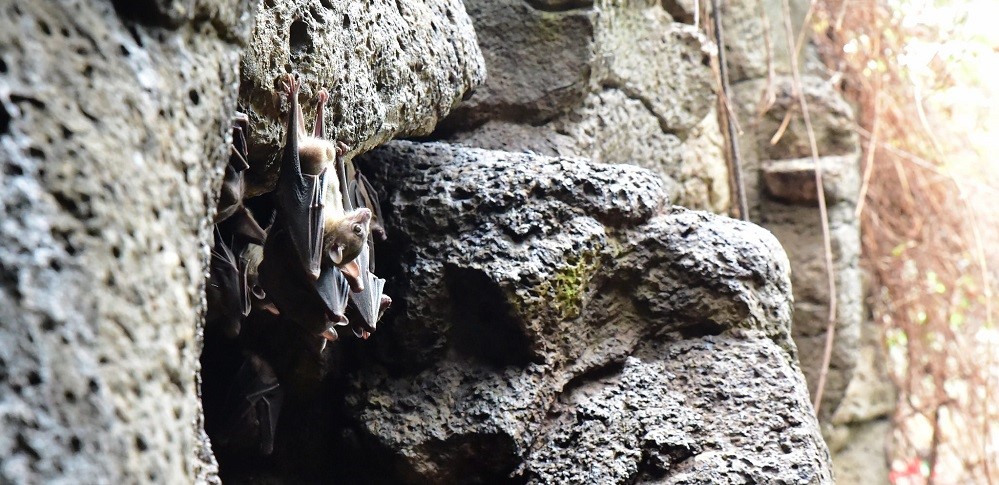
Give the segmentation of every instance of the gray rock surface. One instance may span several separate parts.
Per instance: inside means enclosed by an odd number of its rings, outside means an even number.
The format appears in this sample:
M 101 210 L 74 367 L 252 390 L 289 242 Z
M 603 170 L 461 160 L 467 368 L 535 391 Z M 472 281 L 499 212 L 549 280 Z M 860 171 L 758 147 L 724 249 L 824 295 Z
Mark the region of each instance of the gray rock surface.
M 241 63 L 242 77 L 239 102 L 249 115 L 253 133 L 251 140 L 252 194 L 272 188 L 276 178 L 276 157 L 282 143 L 287 110 L 286 102 L 274 94 L 281 92 L 281 77 L 290 71 L 300 73 L 307 120 L 311 120 L 318 91 L 324 87 L 331 93 L 327 110 L 327 136 L 347 143 L 354 153 L 363 152 L 394 137 L 428 135 L 440 120 L 485 77 L 485 67 L 470 20 L 460 0 L 383 0 L 336 2 L 325 0 L 285 0 L 262 2 L 257 13 L 255 27 Z
M 331 90 L 331 134 L 364 150 L 393 136 L 425 134 L 485 75 L 472 28 L 460 2 L 432 1 L 389 2 L 148 0 L 81 2 L 9 2 L 0 7 L 0 356 L 0 483 L 74 482 L 87 483 L 216 481 L 216 464 L 202 426 L 197 377 L 210 223 L 228 149 L 230 121 L 239 101 L 250 110 L 256 180 L 263 185 L 276 175 L 268 163 L 280 129 L 277 79 L 282 72 L 298 70 L 307 88 L 303 100 L 324 86 Z M 237 75 L 244 46 L 243 77 Z
M 5 2 L 0 9 L 0 419 L 0 483 L 183 483 L 212 480 L 215 465 L 201 428 L 196 379 L 200 349 L 198 337 L 213 201 L 228 153 L 227 134 L 236 99 L 239 41 L 249 35 L 249 2 Z
M 729 66 L 733 76 L 733 104 L 744 131 L 741 140 L 752 220 L 773 231 L 786 249 L 791 263 L 795 300 L 794 337 L 813 397 L 817 388 L 826 340 L 829 297 L 815 182 L 815 168 L 798 99 L 793 90 L 782 3 L 774 0 L 755 2 L 726 2 L 723 10 Z M 863 272 L 860 266 L 860 223 L 855 214 L 860 186 L 860 147 L 852 108 L 834 86 L 811 44 L 806 42 L 798 59 L 823 173 L 836 283 L 837 312 L 835 338 L 819 418 L 833 454 L 841 483 L 872 483 L 888 474 L 882 443 L 885 436 L 875 436 L 889 428 L 880 421 L 892 404 L 888 381 L 874 369 L 884 367 L 878 359 L 882 346 L 875 340 L 860 339 L 865 322 Z M 799 30 L 809 6 L 808 1 L 789 1 L 792 26 Z M 776 133 L 782 133 L 776 143 L 771 142 Z M 883 458 L 871 458 L 870 449 Z
M 388 291 L 399 303 L 364 348 L 361 366 L 350 376 L 346 399 L 359 454 L 381 463 L 380 476 L 411 483 L 492 482 L 513 479 L 539 483 L 744 483 L 748 476 L 758 483 L 829 483 L 828 455 L 812 414 L 789 334 L 791 307 L 788 263 L 776 239 L 755 225 L 669 206 L 658 176 L 631 166 L 594 164 L 583 160 L 479 150 L 446 145 L 394 142 L 363 156 L 362 165 L 376 186 L 382 187 L 395 254 L 387 265 L 396 269 Z
M 712 45 L 696 27 L 674 20 L 661 2 L 612 2 L 596 6 L 591 2 L 570 2 L 574 8 L 561 8 L 565 2 L 545 2 L 547 7 L 515 0 L 466 0 L 466 5 L 476 28 L 489 74 L 487 81 L 443 123 L 450 140 L 477 147 L 515 151 L 530 150 L 553 156 L 579 156 L 606 163 L 629 163 L 652 169 L 664 177 L 677 205 L 723 212 L 729 207 L 728 173 L 720 147 L 722 140 L 714 111 L 715 97 L 710 66 Z

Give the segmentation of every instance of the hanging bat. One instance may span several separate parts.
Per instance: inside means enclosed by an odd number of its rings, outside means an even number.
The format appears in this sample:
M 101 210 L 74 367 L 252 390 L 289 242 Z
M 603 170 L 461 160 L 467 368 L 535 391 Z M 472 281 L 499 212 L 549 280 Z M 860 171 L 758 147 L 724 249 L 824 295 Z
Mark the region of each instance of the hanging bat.
M 336 160 L 336 144 L 319 137 L 324 133 L 323 112 L 328 95 L 325 91 L 320 91 L 318 114 L 312 136 L 305 131 L 304 120 L 297 98 L 299 86 L 294 76 L 289 74 L 285 81 L 285 87 L 290 105 L 285 146 L 282 153 L 280 173 L 277 186 L 277 202 L 278 214 L 275 223 L 277 230 L 286 233 L 291 245 L 285 249 L 292 251 L 302 271 L 314 281 L 320 277 L 324 223 L 325 194 L 327 189 L 327 164 Z
M 354 169 L 354 177 L 349 184 L 347 191 L 350 199 L 351 207 L 360 208 L 367 208 L 373 212 L 372 219 L 370 225 L 370 233 L 380 242 L 387 240 L 387 234 L 384 225 L 384 218 L 381 211 L 379 201 L 376 192 L 367 179 L 357 168 L 355 164 Z
M 312 136 L 306 134 L 300 106 L 297 101 L 298 84 L 290 74 L 285 83 L 291 107 L 277 190 L 278 215 L 264 245 L 263 259 L 259 267 L 259 283 L 282 316 L 301 325 L 314 335 L 325 335 L 330 339 L 336 336 L 334 326 L 345 323 L 344 310 L 347 303 L 347 285 L 359 292 L 361 273 L 352 261 L 365 245 L 371 213 L 367 208 L 345 213 L 338 203 L 327 209 L 324 199 L 326 189 L 327 165 L 335 163 L 347 148 L 324 139 L 323 107 L 329 96 L 325 90 L 320 91 L 318 113 Z M 335 189 L 342 194 L 341 185 L 338 181 Z
M 234 377 L 221 410 L 227 418 L 212 438 L 217 446 L 234 453 L 261 456 L 267 456 L 273 452 L 276 427 L 284 397 L 284 393 L 273 368 L 261 357 L 251 352 L 247 352 L 246 359 Z
M 244 172 L 249 168 L 246 135 L 249 129 L 247 114 L 237 112 L 233 120 L 231 151 L 220 190 L 218 206 L 215 219 L 214 234 L 215 241 L 212 252 L 209 283 L 206 291 L 208 299 L 208 321 L 214 324 L 220 323 L 224 334 L 231 338 L 239 333 L 242 321 L 251 311 L 251 294 L 247 280 L 248 262 L 243 256 L 244 249 L 250 244 L 262 245 L 267 235 L 244 204 L 245 186 Z
M 233 119 L 232 142 L 229 161 L 225 168 L 223 180 L 218 200 L 218 206 L 214 222 L 219 223 L 231 217 L 242 205 L 245 193 L 245 180 L 244 173 L 249 167 L 245 133 L 248 129 L 248 118 L 246 114 L 237 112 Z
M 215 241 L 211 254 L 209 280 L 206 289 L 206 294 L 208 305 L 206 317 L 206 322 L 210 325 L 221 325 L 223 332 L 227 337 L 232 338 L 238 335 L 243 318 L 249 313 L 249 297 L 245 278 L 246 274 L 246 262 L 242 259 L 237 260 L 229 245 L 225 241 L 220 229 L 215 225 L 214 236 Z

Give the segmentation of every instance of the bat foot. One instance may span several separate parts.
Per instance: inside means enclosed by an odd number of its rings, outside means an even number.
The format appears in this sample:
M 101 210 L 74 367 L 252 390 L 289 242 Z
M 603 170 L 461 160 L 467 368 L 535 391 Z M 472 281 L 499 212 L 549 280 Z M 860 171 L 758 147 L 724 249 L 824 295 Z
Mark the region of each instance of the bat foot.
M 379 308 L 379 317 L 383 313 L 390 307 L 392 303 L 392 299 L 387 295 L 382 294 L 380 299 Z
M 371 334 L 366 330 L 362 328 L 354 326 L 352 330 L 355 336 L 363 340 L 367 340 Z
M 345 143 L 341 141 L 337 141 L 336 144 L 336 155 L 337 157 L 341 157 L 349 151 L 349 147 Z
M 299 89 L 299 85 L 297 80 L 298 76 L 296 74 L 286 73 L 282 82 L 285 91 L 289 98 L 297 96 Z

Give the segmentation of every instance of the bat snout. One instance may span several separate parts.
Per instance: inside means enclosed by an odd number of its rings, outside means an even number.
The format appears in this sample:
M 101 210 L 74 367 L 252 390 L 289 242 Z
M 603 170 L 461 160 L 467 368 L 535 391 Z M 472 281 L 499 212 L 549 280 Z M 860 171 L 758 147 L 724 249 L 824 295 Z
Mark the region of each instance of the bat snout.
M 353 222 L 365 224 L 370 222 L 372 217 L 372 213 L 370 209 L 366 208 L 360 208 L 355 210 L 348 216 Z

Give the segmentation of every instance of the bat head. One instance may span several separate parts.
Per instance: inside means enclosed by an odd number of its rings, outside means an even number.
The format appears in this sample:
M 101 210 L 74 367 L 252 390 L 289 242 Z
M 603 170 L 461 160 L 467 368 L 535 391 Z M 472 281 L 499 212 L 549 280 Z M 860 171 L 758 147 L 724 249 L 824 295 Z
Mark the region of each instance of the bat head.
M 332 215 L 327 217 L 324 235 L 325 249 L 331 260 L 338 266 L 342 266 L 354 260 L 365 247 L 370 229 L 370 225 L 372 214 L 368 208 L 359 208 L 340 216 Z

